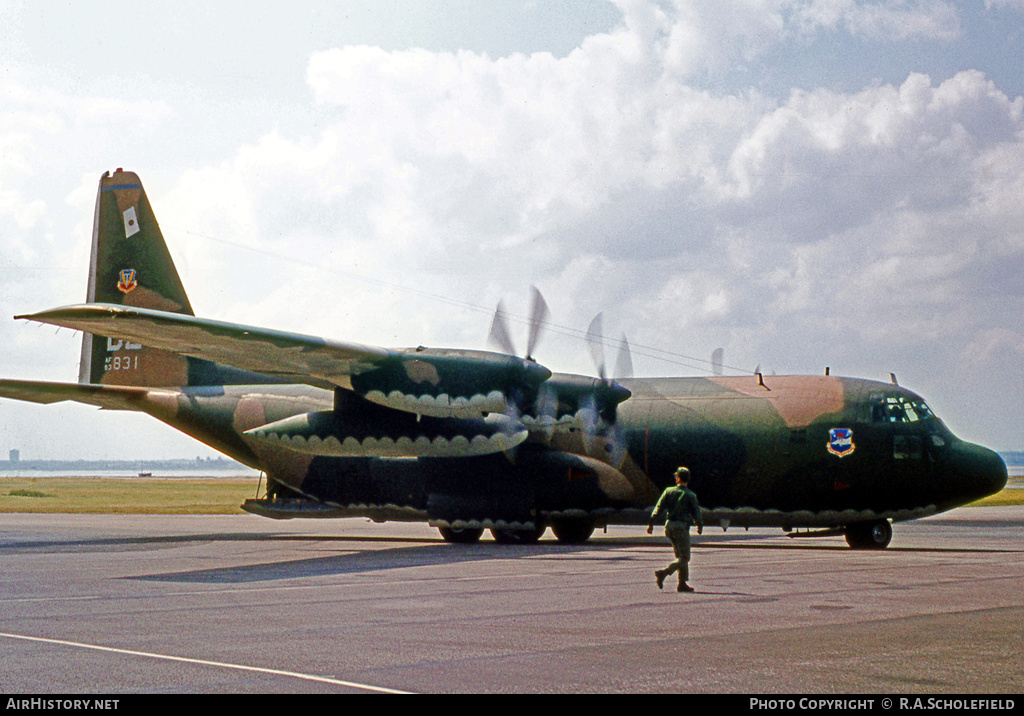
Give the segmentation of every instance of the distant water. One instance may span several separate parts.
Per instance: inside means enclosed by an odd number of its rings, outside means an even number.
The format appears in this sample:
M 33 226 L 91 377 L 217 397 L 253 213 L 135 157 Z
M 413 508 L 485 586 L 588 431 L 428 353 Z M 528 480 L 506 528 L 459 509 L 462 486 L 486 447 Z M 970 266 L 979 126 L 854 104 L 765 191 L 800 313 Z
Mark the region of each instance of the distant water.
M 1 478 L 140 478 L 140 470 L 42 470 L 38 469 L 30 470 L 12 470 L 2 469 L 0 473 Z M 258 479 L 261 472 L 242 466 L 217 469 L 173 470 L 142 469 L 153 478 L 200 478 L 209 477 L 232 478 L 249 478 Z

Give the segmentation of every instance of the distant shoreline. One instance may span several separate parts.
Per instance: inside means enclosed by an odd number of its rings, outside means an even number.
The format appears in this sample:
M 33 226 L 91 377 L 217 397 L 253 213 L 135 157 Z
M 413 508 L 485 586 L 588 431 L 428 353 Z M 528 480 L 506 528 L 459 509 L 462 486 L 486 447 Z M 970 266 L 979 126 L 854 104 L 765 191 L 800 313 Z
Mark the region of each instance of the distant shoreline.
M 999 454 L 1007 465 L 1008 466 L 1024 466 L 1024 452 L 1014 451 L 1012 452 L 999 452 Z
M 48 472 L 62 475 L 93 476 L 147 476 L 168 477 L 184 473 L 188 475 L 210 473 L 222 475 L 229 473 L 246 476 L 261 472 L 227 457 L 209 458 L 150 460 L 28 460 L 0 461 L 0 476 L 17 477 L 47 476 Z M 1019 477 L 1024 466 L 1024 451 L 999 452 L 1010 471 L 1011 477 Z
M 208 471 L 221 472 L 235 470 L 245 473 L 252 472 L 252 468 L 230 459 L 219 457 L 211 458 L 153 460 L 29 460 L 25 459 L 0 461 L 0 474 L 35 472 L 59 472 L 63 473 L 78 472 L 90 473 L 101 472 L 132 472 L 136 473 L 149 472 L 201 472 Z

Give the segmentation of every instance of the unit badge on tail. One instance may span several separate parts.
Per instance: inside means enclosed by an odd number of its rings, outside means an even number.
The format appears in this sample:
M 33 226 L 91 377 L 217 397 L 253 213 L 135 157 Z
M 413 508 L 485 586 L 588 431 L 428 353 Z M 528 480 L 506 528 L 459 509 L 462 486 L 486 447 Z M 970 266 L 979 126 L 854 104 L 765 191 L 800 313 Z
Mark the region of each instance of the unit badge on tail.
M 137 287 L 136 271 L 133 269 L 124 269 L 119 272 L 119 279 L 117 287 L 121 292 L 127 294 Z
M 855 445 L 853 441 L 853 431 L 849 428 L 834 428 L 829 431 L 829 441 L 827 448 L 830 453 L 839 457 L 844 457 L 853 453 L 855 449 Z

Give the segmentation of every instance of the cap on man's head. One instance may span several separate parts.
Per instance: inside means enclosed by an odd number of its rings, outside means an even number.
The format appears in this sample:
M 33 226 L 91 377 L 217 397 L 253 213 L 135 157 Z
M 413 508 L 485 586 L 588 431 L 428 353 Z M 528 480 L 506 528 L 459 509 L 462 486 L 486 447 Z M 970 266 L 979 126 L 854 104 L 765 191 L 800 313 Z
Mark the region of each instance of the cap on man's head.
M 688 468 L 680 466 L 675 472 L 675 477 L 679 479 L 684 482 L 688 482 L 690 478 L 690 472 Z

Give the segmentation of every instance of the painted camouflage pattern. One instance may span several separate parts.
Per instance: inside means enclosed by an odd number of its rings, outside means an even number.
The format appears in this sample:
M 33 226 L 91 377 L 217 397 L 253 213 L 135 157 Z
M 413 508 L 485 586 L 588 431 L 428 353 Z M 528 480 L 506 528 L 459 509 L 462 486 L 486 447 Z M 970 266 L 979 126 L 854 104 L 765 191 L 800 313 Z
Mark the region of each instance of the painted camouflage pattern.
M 490 529 L 535 537 L 546 524 L 572 539 L 604 524 L 646 524 L 651 508 L 678 465 L 687 465 L 709 525 L 837 528 L 917 518 L 949 509 L 1002 489 L 1007 468 L 995 453 L 957 439 L 915 394 L 894 384 L 829 376 L 761 376 L 643 379 L 615 383 L 598 378 L 555 373 L 529 359 L 481 351 L 419 348 L 385 349 L 195 318 L 138 176 L 120 171 L 100 179 L 88 303 L 22 317 L 84 331 L 83 366 L 80 384 L 0 380 L 0 395 L 39 402 L 74 400 L 106 408 L 140 410 L 265 473 L 267 494 L 244 504 L 247 510 L 274 518 L 362 516 L 377 520 L 423 520 L 449 531 Z

